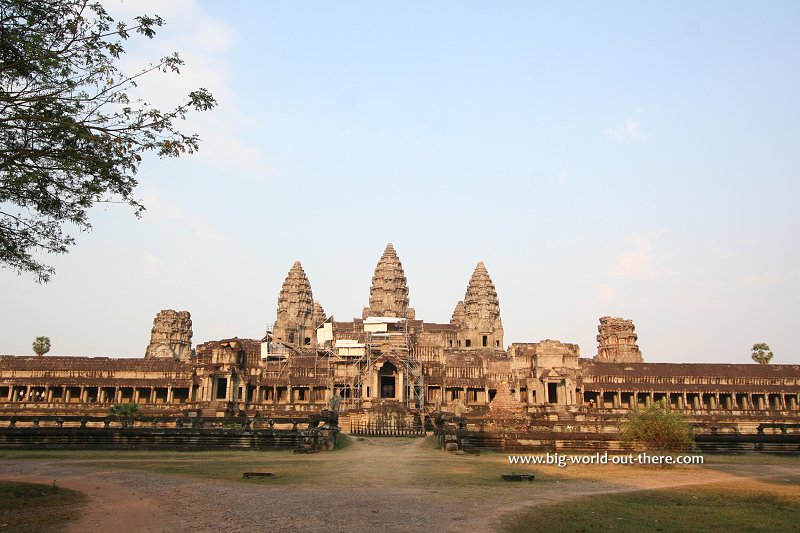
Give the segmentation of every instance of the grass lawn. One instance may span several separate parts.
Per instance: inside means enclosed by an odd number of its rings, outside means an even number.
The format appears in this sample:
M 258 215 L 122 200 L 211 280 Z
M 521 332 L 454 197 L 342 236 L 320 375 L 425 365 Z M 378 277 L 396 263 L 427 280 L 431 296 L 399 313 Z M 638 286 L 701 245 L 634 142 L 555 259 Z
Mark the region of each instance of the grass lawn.
M 738 483 L 692 485 L 681 489 L 639 491 L 614 494 L 600 494 L 536 508 L 515 514 L 504 521 L 500 530 L 508 533 L 535 532 L 579 532 L 602 531 L 629 532 L 656 531 L 664 532 L 771 531 L 800 531 L 800 477 L 784 477 Z
M 9 481 L 0 481 L 0 531 L 31 532 L 40 532 L 62 529 L 64 523 L 77 517 L 86 500 L 85 496 L 79 492 L 51 485 L 15 482 Z

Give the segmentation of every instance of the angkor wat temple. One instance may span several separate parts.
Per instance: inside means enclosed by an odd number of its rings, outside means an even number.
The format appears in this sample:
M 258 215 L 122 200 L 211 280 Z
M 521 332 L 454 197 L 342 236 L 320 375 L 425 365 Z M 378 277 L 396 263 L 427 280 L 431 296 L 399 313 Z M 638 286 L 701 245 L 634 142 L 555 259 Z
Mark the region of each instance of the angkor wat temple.
M 335 402 L 342 417 L 358 424 L 384 413 L 420 420 L 432 412 L 448 412 L 483 422 L 545 420 L 570 426 L 661 401 L 669 408 L 682 411 L 692 420 L 745 431 L 763 423 L 796 421 L 800 406 L 800 369 L 799 365 L 644 363 L 632 321 L 608 317 L 600 318 L 596 356 L 581 359 L 578 345 L 553 340 L 505 345 L 498 295 L 485 265 L 479 262 L 468 282 L 464 298 L 456 304 L 449 324 L 419 321 L 410 305 L 405 272 L 391 243 L 377 263 L 363 316 L 346 322 L 334 321 L 313 298 L 311 285 L 299 261 L 291 267 L 277 300 L 277 319 L 264 338 L 210 340 L 192 348 L 192 325 L 189 312 L 166 310 L 157 314 L 144 358 L 1 356 L 0 361 L 0 414 L 47 413 L 101 415 L 114 403 L 138 403 L 143 413 L 158 413 L 166 417 L 195 410 L 222 416 L 231 412 L 277 418 L 318 412 Z

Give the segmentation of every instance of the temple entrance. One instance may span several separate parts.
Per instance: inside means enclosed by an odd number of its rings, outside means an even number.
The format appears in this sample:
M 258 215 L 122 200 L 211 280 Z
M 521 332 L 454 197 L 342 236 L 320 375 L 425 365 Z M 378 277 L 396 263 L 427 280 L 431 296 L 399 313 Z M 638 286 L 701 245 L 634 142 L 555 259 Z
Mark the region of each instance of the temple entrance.
M 548 403 L 554 404 L 558 403 L 558 383 L 547 383 L 548 397 Z
M 385 399 L 396 399 L 396 388 L 397 368 L 391 362 L 386 362 L 379 371 L 380 398 Z

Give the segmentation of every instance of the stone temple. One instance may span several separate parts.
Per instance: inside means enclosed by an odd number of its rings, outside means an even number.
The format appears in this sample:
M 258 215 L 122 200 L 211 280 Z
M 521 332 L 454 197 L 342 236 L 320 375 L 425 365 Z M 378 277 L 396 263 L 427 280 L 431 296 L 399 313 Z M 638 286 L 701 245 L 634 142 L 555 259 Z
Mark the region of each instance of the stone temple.
M 498 294 L 487 267 L 480 261 L 467 283 L 463 300 L 456 302 L 449 323 L 420 321 L 413 308 L 403 265 L 394 247 L 389 243 L 377 263 L 362 316 L 348 321 L 335 321 L 313 297 L 312 286 L 299 260 L 291 266 L 278 296 L 275 322 L 263 338 L 231 338 L 204 342 L 192 348 L 192 323 L 188 311 L 161 310 L 155 318 L 150 341 L 142 358 L 0 356 L 0 414 L 35 412 L 103 414 L 112 403 L 138 403 L 143 410 L 168 416 L 194 409 L 209 413 L 235 412 L 276 417 L 320 412 L 335 399 L 341 417 L 355 425 L 387 416 L 422 420 L 434 412 L 450 412 L 490 423 L 507 419 L 542 419 L 570 421 L 589 413 L 620 413 L 658 401 L 697 420 L 713 420 L 743 431 L 759 422 L 796 419 L 800 406 L 800 365 L 645 363 L 632 320 L 610 317 L 599 318 L 597 355 L 582 359 L 578 345 L 550 339 L 506 346 Z

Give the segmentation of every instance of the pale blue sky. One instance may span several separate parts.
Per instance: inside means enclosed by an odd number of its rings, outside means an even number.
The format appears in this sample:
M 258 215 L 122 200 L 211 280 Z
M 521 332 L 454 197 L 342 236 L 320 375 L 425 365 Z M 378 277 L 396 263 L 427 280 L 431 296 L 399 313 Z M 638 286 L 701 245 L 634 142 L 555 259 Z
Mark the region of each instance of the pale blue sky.
M 39 287 L 31 277 L 0 269 L 0 352 L 24 354 L 37 334 L 51 336 L 54 354 L 143 356 L 155 312 L 166 307 L 191 311 L 196 343 L 229 336 L 259 337 L 274 318 L 280 285 L 294 260 L 302 261 L 318 301 L 340 321 L 356 317 L 367 303 L 371 274 L 386 242 L 393 242 L 404 265 L 417 318 L 447 323 L 477 261 L 484 260 L 499 293 L 507 344 L 553 338 L 580 344 L 583 356 L 595 355 L 598 318 L 604 314 L 634 319 L 646 361 L 748 362 L 752 343 L 769 342 L 779 363 L 800 363 L 800 248 L 798 244 L 800 181 L 800 7 L 797 2 L 610 2 L 606 3 L 402 2 L 393 6 L 372 2 L 107 2 L 116 14 L 160 13 L 169 24 L 153 42 L 130 47 L 129 63 L 177 49 L 188 62 L 180 78 L 156 77 L 142 91 L 159 101 L 196 86 L 208 86 L 221 102 L 219 108 L 186 124 L 205 139 L 199 155 L 179 161 L 146 160 L 141 169 L 139 194 L 148 208 L 141 221 L 120 205 L 95 210 L 93 232 L 81 235 L 69 255 L 52 258 L 58 272 L 51 284 Z

